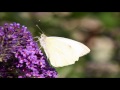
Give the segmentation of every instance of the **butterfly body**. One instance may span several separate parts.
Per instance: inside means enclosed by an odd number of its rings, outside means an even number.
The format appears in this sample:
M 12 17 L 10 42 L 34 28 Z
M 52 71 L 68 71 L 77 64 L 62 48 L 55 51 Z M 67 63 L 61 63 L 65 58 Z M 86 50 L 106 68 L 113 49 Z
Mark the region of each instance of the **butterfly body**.
M 54 36 L 47 37 L 47 36 L 43 34 L 42 33 L 40 38 L 38 38 L 40 42 L 40 43 L 44 50 L 52 65 L 56 67 L 61 67 L 73 64 L 76 62 L 74 61 L 78 61 L 81 56 L 85 55 L 90 52 L 90 49 L 88 47 L 81 43 L 77 41 L 70 39 L 62 37 L 58 37 Z

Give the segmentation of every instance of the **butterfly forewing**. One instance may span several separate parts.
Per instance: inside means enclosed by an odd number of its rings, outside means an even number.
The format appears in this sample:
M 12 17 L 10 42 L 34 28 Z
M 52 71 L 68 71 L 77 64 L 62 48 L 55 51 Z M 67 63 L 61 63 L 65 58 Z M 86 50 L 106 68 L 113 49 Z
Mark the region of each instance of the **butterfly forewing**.
M 56 67 L 61 67 L 73 64 L 76 63 L 74 62 L 80 59 L 78 58 L 90 52 L 90 49 L 88 47 L 81 43 L 70 39 L 59 37 L 46 37 L 45 41 L 44 39 L 45 43 L 45 46 L 43 47 L 47 55 L 47 56 L 49 59 L 52 65 Z

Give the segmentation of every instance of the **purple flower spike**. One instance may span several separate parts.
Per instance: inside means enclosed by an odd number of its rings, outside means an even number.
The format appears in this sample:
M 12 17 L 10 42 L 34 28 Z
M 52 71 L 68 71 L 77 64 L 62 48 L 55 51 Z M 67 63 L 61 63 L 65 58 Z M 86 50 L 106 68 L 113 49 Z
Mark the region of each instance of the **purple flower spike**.
M 5 25 L 0 27 L 0 78 L 55 78 L 57 77 L 57 73 L 55 69 L 54 68 L 50 66 L 41 50 L 39 50 L 39 48 L 37 44 L 33 39 L 32 35 L 31 34 L 27 28 L 28 27 L 22 26 L 18 23 L 10 23 L 12 24 L 5 23 Z

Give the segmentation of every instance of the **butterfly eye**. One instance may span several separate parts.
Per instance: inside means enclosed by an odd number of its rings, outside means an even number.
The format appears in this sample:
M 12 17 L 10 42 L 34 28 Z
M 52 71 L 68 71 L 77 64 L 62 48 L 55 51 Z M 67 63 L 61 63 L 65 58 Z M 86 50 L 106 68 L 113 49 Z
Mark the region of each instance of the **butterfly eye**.
M 41 34 L 41 38 L 45 38 L 46 36 L 47 35 Z

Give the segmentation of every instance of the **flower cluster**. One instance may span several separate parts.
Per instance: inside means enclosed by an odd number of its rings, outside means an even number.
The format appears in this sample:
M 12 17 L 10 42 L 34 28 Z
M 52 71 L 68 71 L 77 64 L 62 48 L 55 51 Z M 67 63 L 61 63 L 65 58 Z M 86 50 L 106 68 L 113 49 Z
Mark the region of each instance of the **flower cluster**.
M 55 69 L 49 65 L 49 64 L 46 59 L 46 58 L 35 41 L 34 41 L 32 36 L 27 27 L 23 26 L 22 27 L 19 23 L 15 23 L 7 24 L 7 23 L 3 25 L 5 26 L 1 26 L 0 29 L 0 78 L 55 78 L 57 77 L 57 73 Z

